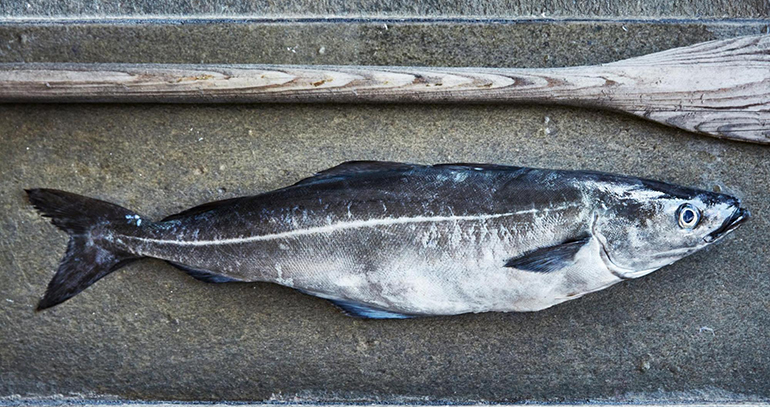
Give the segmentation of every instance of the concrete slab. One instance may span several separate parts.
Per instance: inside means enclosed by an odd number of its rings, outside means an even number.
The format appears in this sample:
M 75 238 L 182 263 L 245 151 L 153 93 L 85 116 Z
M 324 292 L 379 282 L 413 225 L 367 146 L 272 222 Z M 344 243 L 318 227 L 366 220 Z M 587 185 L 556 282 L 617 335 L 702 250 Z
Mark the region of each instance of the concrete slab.
M 619 114 L 550 106 L 314 106 L 0 105 L 0 234 L 0 396 L 49 396 L 57 394 L 144 400 L 244 400 L 330 402 L 482 402 L 581 401 L 630 402 L 681 401 L 761 401 L 770 399 L 770 296 L 770 252 L 770 148 L 723 141 L 681 132 Z M 203 284 L 158 261 L 141 261 L 111 275 L 60 307 L 38 314 L 31 312 L 66 247 L 66 237 L 34 212 L 24 201 L 23 187 L 54 187 L 113 201 L 155 219 L 201 202 L 261 192 L 286 185 L 321 169 L 352 159 L 374 159 L 430 163 L 460 161 L 610 171 L 705 188 L 719 188 L 741 196 L 754 215 L 752 221 L 720 244 L 655 273 L 542 312 L 527 314 L 488 314 L 403 321 L 363 321 L 345 317 L 326 302 L 269 284 Z M 606 62 L 671 46 L 763 30 L 764 25 L 594 23 L 589 24 L 473 25 L 345 25 L 237 24 L 224 26 L 1 25 L 2 60 L 205 62 L 371 63 L 447 65 L 546 66 Z M 291 51 L 292 44 L 313 44 Z
M 71 405 L 82 407 L 98 407 L 102 406 L 125 407 L 140 407 L 144 406 L 161 407 L 185 407 L 200 406 L 201 403 L 167 402 L 135 402 L 79 400 L 66 401 L 62 399 L 38 399 L 32 400 L 27 399 L 4 403 L 0 399 L 0 406 L 37 406 L 41 407 Z M 671 403 L 617 404 L 592 404 L 604 407 L 631 407 L 635 406 L 654 407 L 674 406 L 699 407 L 766 407 L 770 404 L 759 402 L 737 402 L 735 403 Z M 220 403 L 206 403 L 205 405 L 212 407 L 224 407 L 229 406 L 248 407 L 265 406 L 265 403 L 241 403 L 224 402 Z M 531 406 L 546 406 L 573 407 L 583 406 L 587 404 L 548 404 L 530 403 Z M 326 404 L 290 403 L 281 403 L 277 405 L 284 407 L 319 406 Z M 334 404 L 340 407 L 369 407 L 379 406 L 383 404 Z M 447 405 L 433 404 L 437 407 L 447 406 L 464 407 L 478 407 L 487 406 L 490 404 L 481 404 L 461 405 L 455 404 Z M 521 404 L 495 404 L 500 407 L 513 407 Z M 426 404 L 400 404 L 404 406 L 422 406 Z
M 164 23 L 145 24 L 140 21 L 122 24 L 104 23 L 75 24 L 53 23 L 28 24 L 10 23 L 0 24 L 0 62 L 7 62 L 243 63 L 397 65 L 519 67 L 556 67 L 604 63 L 715 39 L 770 33 L 770 22 L 761 20 L 735 22 L 681 21 L 662 24 L 648 21 L 518 22 L 402 22 L 387 20 L 347 23 L 317 21 L 308 23 L 257 21 L 232 22 L 228 20 L 200 21 L 172 20 Z
M 696 18 L 766 18 L 770 12 L 770 6 L 764 0 L 686 0 L 673 2 L 665 0 L 640 0 L 632 2 L 620 0 L 550 1 L 526 0 L 466 1 L 461 2 L 428 0 L 404 2 L 393 0 L 371 0 L 352 2 L 340 0 L 304 0 L 255 2 L 251 1 L 211 0 L 190 1 L 178 0 L 163 1 L 137 0 L 118 2 L 103 0 L 30 0 L 26 1 L 0 3 L 0 15 L 19 18 L 79 17 L 110 16 L 240 16 L 247 15 L 283 17 L 292 16 L 325 16 L 374 17 L 390 16 L 463 17 L 522 17 L 537 18 L 556 17 L 605 18 L 609 17 Z

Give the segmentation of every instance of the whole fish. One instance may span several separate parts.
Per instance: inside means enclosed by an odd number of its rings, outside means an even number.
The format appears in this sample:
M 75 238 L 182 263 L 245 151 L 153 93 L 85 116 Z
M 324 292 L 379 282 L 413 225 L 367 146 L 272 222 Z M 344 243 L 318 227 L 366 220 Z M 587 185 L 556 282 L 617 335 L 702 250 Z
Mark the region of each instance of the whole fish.
M 750 217 L 735 197 L 655 181 L 596 172 L 551 170 L 482 164 L 445 164 L 429 166 L 397 162 L 347 162 L 281 189 L 258 195 L 208 203 L 154 222 L 120 206 L 58 190 L 28 189 L 29 202 L 71 236 L 67 251 L 37 310 L 41 310 L 61 303 L 128 262 L 147 257 L 162 259 L 200 279 L 211 282 L 273 282 L 331 301 L 349 315 L 372 318 L 398 318 L 498 311 L 536 311 L 605 288 L 623 280 L 643 276 L 718 241 Z

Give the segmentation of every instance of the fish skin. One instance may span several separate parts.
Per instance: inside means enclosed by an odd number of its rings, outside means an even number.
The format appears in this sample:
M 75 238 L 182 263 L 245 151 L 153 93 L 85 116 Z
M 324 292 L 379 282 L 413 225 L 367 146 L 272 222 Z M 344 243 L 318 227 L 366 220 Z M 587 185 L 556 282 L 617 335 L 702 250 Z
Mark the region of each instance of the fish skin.
M 730 215 L 739 223 L 749 216 L 737 217 L 741 204 L 733 197 L 640 179 L 602 173 L 551 170 L 481 164 L 448 164 L 429 166 L 398 163 L 350 162 L 330 169 L 285 188 L 254 196 L 209 203 L 156 222 L 142 221 L 141 217 L 128 215 L 120 222 L 103 222 L 89 230 L 94 244 L 132 259 L 152 256 L 204 272 L 216 280 L 273 282 L 333 301 L 350 312 L 372 317 L 349 307 L 389 312 L 382 317 L 441 315 L 494 311 L 535 311 L 602 289 L 627 278 L 651 272 L 615 264 L 613 259 L 625 260 L 622 249 L 629 244 L 617 244 L 600 231 L 605 219 L 616 215 L 618 224 L 635 216 L 661 211 L 685 199 L 721 207 L 718 220 L 710 205 L 703 215 L 716 217 L 708 221 L 723 227 Z M 563 256 L 555 261 L 511 261 L 529 254 Z M 544 272 L 509 267 L 505 264 L 529 264 L 535 267 L 543 262 L 552 266 Z M 665 247 L 663 251 L 678 250 L 686 255 L 705 246 Z M 627 239 L 654 239 L 654 231 L 642 230 Z M 654 269 L 669 259 L 657 260 Z

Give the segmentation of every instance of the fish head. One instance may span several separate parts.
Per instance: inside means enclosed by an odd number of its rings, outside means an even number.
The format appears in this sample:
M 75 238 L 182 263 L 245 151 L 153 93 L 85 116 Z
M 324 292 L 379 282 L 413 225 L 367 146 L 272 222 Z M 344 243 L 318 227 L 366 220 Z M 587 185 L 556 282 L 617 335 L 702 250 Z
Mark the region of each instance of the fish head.
M 681 187 L 661 182 L 635 179 L 627 182 L 613 182 L 611 187 L 605 188 L 598 194 L 599 208 L 596 212 L 592 229 L 600 244 L 602 260 L 611 271 L 622 278 L 637 278 L 663 267 L 716 242 L 734 230 L 750 217 L 749 211 L 741 207 L 740 200 L 729 195 Z

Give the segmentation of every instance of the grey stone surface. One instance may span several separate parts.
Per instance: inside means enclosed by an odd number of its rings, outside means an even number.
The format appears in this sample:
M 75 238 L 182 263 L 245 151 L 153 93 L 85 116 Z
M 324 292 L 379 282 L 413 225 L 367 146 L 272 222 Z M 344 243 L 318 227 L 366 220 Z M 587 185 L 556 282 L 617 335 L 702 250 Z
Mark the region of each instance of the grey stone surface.
M 248 15 L 285 17 L 290 16 L 342 16 L 361 17 L 404 16 L 453 17 L 460 16 L 501 17 L 617 17 L 740 18 L 766 18 L 770 12 L 770 5 L 764 0 L 686 0 L 673 2 L 668 0 L 639 0 L 635 1 L 613 0 L 560 1 L 518 0 L 472 1 L 422 0 L 407 2 L 392 0 L 371 0 L 354 2 L 337 0 L 246 1 L 224 0 L 201 0 L 197 1 L 175 0 L 164 1 L 142 0 L 123 1 L 119 2 L 104 0 L 22 0 L 0 2 L 0 15 L 19 17 L 67 17 L 173 15 L 196 16 L 237 16 Z
M 766 271 L 770 260 L 770 148 L 724 141 L 678 131 L 619 114 L 553 106 L 173 105 L 1 105 L 0 110 L 0 334 L 0 396 L 49 396 L 55 394 L 166 400 L 531 401 L 770 400 L 770 274 Z M 459 161 L 610 171 L 704 188 L 719 188 L 741 196 L 755 217 L 722 243 L 647 276 L 538 313 L 471 315 L 398 321 L 366 321 L 347 318 L 324 301 L 270 284 L 203 284 L 159 261 L 140 261 L 110 275 L 64 305 L 36 315 L 32 310 L 65 250 L 66 237 L 26 205 L 23 187 L 54 187 L 112 201 L 155 219 L 199 203 L 274 189 L 351 158 L 429 163 Z M 260 24 L 139 26 L 1 26 L 2 61 L 235 62 L 552 66 L 598 63 L 710 39 L 761 32 L 763 24 L 567 24 L 390 24 L 387 29 L 374 24 Z
M 723 23 L 719 22 L 686 22 L 673 24 L 618 22 L 609 21 L 545 23 L 536 21 L 520 23 L 405 23 L 389 22 L 340 24 L 319 22 L 306 24 L 274 23 L 173 24 L 0 24 L 0 62 L 7 62 L 246 63 L 465 66 L 511 67 L 555 67 L 604 63 L 708 40 L 770 32 L 770 22 Z

